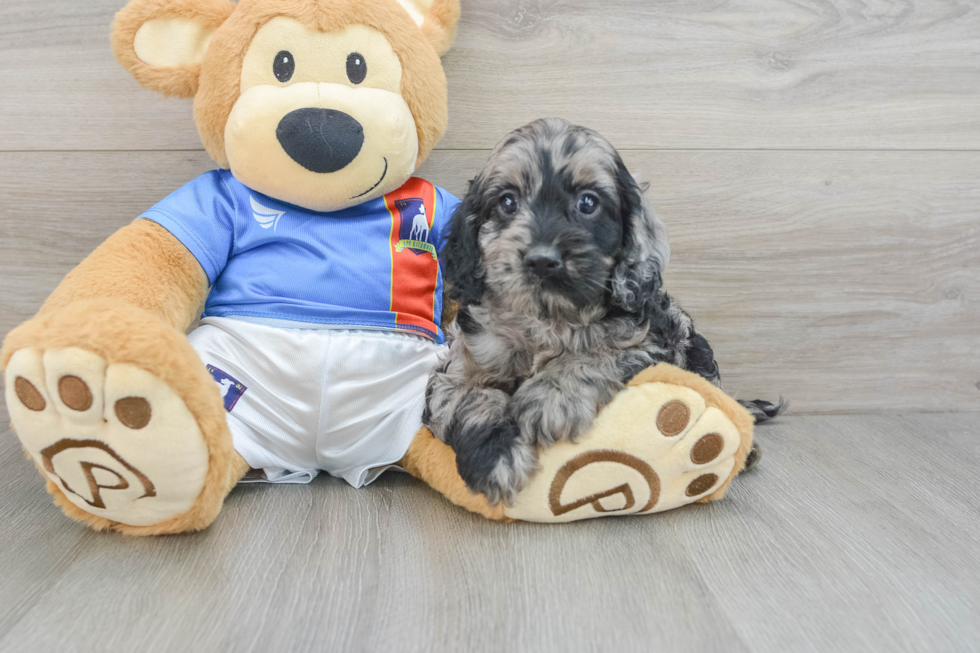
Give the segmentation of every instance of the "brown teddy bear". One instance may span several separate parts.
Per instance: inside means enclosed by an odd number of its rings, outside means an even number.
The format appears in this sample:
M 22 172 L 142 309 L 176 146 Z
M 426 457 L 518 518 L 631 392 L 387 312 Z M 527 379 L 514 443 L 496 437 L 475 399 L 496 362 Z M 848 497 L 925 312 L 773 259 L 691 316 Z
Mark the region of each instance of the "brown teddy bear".
M 447 123 L 446 79 L 439 59 L 454 39 L 459 0 L 132 0 L 118 15 L 111 34 L 117 58 L 143 86 L 167 95 L 195 98 L 194 115 L 202 142 L 220 168 L 193 180 L 109 238 L 65 278 L 34 318 L 7 335 L 1 357 L 12 424 L 64 513 L 95 528 L 141 535 L 200 530 L 214 521 L 229 490 L 240 480 L 307 482 L 322 470 L 360 487 L 395 465 L 424 480 L 455 503 L 494 519 L 556 521 L 664 510 L 688 503 L 719 498 L 742 467 L 752 439 L 752 419 L 738 404 L 701 378 L 663 364 L 642 373 L 603 411 L 592 431 L 576 443 L 560 443 L 542 454 L 539 472 L 512 506 L 494 505 L 468 490 L 456 471 L 454 452 L 420 428 L 425 382 L 442 350 L 442 279 L 438 257 L 457 201 L 450 193 L 411 176 L 443 134 Z

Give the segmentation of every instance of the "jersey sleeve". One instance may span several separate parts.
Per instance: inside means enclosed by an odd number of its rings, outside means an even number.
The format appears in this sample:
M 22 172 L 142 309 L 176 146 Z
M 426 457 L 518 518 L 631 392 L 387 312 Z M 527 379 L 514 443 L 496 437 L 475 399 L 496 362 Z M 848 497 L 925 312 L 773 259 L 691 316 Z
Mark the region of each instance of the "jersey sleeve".
M 437 249 L 440 254 L 448 236 L 452 218 L 461 201 L 443 188 L 436 187 L 436 205 L 435 216 L 433 222 L 433 237 L 431 241 Z
M 213 285 L 216 279 L 226 265 L 231 255 L 234 243 L 235 202 L 231 193 L 222 179 L 220 171 L 211 171 L 193 180 L 177 190 L 140 216 L 157 223 L 168 231 L 184 245 L 197 259 L 208 276 L 209 283 Z

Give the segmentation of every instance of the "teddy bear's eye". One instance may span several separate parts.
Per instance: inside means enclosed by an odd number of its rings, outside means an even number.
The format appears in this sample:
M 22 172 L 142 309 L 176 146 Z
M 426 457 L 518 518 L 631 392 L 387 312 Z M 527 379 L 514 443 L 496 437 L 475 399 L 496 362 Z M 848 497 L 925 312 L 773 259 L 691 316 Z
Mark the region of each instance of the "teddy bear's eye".
M 279 51 L 274 60 L 273 71 L 278 81 L 284 83 L 289 81 L 293 76 L 295 69 L 295 61 L 293 55 L 288 51 Z
M 348 55 L 346 66 L 347 74 L 350 81 L 355 85 L 363 82 L 367 74 L 367 67 L 365 59 L 360 53 L 355 52 Z

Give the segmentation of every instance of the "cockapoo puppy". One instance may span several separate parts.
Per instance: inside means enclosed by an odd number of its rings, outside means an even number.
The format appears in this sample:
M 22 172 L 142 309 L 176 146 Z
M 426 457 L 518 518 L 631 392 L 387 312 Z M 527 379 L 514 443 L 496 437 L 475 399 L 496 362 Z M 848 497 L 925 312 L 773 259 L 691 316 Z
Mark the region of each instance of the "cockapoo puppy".
M 429 380 L 424 421 L 434 435 L 455 449 L 459 473 L 472 491 L 484 494 L 490 502 L 511 502 L 535 469 L 537 449 L 561 440 L 573 440 L 588 429 L 599 410 L 609 403 L 634 375 L 662 361 L 699 374 L 717 385 L 720 377 L 712 350 L 705 338 L 696 332 L 691 318 L 662 288 L 661 275 L 670 253 L 665 226 L 648 207 L 644 194 L 613 146 L 597 132 L 553 118 L 534 122 L 509 134 L 493 151 L 486 167 L 473 181 L 454 218 L 451 233 L 441 256 L 449 298 L 460 305 L 455 321 L 448 327 L 449 351 Z M 743 403 L 760 422 L 776 415 L 783 405 L 760 401 Z M 750 455 L 750 463 L 758 458 L 757 448 Z

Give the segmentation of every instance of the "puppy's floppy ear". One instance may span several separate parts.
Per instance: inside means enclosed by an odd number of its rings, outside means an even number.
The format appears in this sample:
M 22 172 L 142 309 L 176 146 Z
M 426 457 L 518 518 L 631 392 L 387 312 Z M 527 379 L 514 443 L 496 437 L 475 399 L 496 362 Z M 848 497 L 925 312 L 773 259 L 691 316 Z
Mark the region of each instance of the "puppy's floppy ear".
M 131 0 L 116 16 L 112 29 L 111 39 L 116 58 L 142 86 L 168 96 L 192 97 L 197 93 L 202 63 L 213 33 L 233 12 L 236 5 L 228 0 Z
M 617 158 L 617 182 L 620 198 L 623 228 L 623 249 L 621 258 L 614 270 L 611 283 L 613 303 L 631 313 L 640 312 L 645 305 L 655 300 L 656 295 L 662 284 L 662 273 L 668 261 L 670 250 L 666 227 L 648 207 L 643 190 L 626 168 L 624 163 Z
M 460 14 L 460 5 L 459 0 L 397 0 L 421 28 L 426 38 L 440 56 L 444 55 L 450 48 L 455 38 L 457 25 Z
M 479 242 L 479 233 L 484 221 L 482 176 L 470 181 L 468 192 L 454 214 L 446 243 L 441 253 L 442 262 L 448 297 L 463 306 L 479 303 L 484 293 L 484 280 L 483 257 Z

